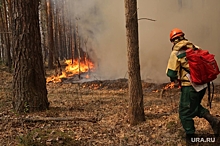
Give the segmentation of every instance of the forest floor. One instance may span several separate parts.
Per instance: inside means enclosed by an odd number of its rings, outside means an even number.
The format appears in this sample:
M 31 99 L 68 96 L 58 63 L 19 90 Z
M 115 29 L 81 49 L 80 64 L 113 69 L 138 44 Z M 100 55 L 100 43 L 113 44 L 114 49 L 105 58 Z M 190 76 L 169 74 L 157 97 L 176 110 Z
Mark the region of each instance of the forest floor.
M 144 95 L 144 109 L 146 121 L 138 125 L 134 126 L 129 125 L 128 118 L 128 107 L 129 103 L 127 83 L 127 79 L 104 80 L 106 81 L 95 80 L 90 82 L 78 83 L 64 82 L 47 84 L 48 98 L 50 105 L 49 110 L 42 112 L 18 114 L 12 109 L 12 74 L 8 72 L 4 66 L 0 66 L 0 145 L 3 146 L 42 146 L 46 145 L 50 146 L 58 146 L 62 145 L 67 146 L 146 146 L 155 146 L 159 145 L 166 146 L 182 146 L 186 145 L 185 139 L 185 135 L 178 117 L 178 109 L 180 90 L 176 88 L 164 90 L 164 86 L 168 83 L 160 84 L 142 82 Z M 212 133 L 211 127 L 207 121 L 196 117 L 195 120 L 196 133 L 201 134 L 207 134 Z M 211 113 L 219 117 L 220 111 L 220 85 L 215 85 L 215 93 L 212 105 Z M 201 103 L 208 108 L 206 105 L 207 101 L 207 95 Z M 35 119 L 37 118 L 42 120 L 36 121 L 26 119 Z

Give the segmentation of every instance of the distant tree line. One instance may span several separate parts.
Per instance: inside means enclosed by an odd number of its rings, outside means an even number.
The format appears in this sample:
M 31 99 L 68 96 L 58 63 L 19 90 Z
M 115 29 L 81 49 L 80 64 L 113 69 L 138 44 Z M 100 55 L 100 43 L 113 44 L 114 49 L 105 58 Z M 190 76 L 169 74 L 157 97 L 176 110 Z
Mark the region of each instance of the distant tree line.
M 49 103 L 47 98 L 47 94 L 45 74 L 45 67 L 52 69 L 60 67 L 60 60 L 67 59 L 72 59 L 72 61 L 77 58 L 80 59 L 84 54 L 84 57 L 88 57 L 83 49 L 86 45 L 88 38 L 83 38 L 79 31 L 78 18 L 70 17 L 71 15 L 67 4 L 72 0 L 36 0 L 32 1 L 28 0 L 0 0 L 0 64 L 5 64 L 9 70 L 13 72 L 13 91 L 12 104 L 15 111 L 20 112 L 31 112 L 45 110 L 49 108 Z
M 57 0 L 40 0 L 39 7 L 39 17 L 41 40 L 41 44 L 43 56 L 43 62 L 49 69 L 53 69 L 54 67 L 59 65 L 59 60 L 68 59 L 73 59 L 78 57 L 80 52 L 83 52 L 83 47 L 85 47 L 86 42 L 88 38 L 83 38 L 78 30 L 77 23 L 77 18 L 71 18 L 72 12 L 69 11 L 68 4 L 69 0 L 55 1 Z M 11 69 L 13 67 L 12 63 L 14 58 L 13 56 L 12 33 L 13 24 L 12 23 L 13 14 L 12 13 L 12 0 L 0 0 L 0 63 L 3 63 Z M 79 49 L 80 51 L 76 50 Z
M 87 38 L 83 38 L 80 34 L 78 20 L 81 18 L 69 19 L 68 15 L 71 15 L 67 7 L 66 3 L 73 0 L 65 0 L 59 1 L 45 0 L 0 0 L 0 58 L 1 62 L 8 66 L 9 70 L 13 69 L 13 89 L 12 104 L 15 111 L 20 113 L 27 112 L 44 111 L 49 108 L 49 102 L 47 96 L 45 73 L 45 65 L 46 61 L 49 69 L 53 69 L 55 65 L 60 66 L 59 60 L 72 58 L 72 60 L 77 57 L 80 58 L 83 54 L 82 46 L 86 47 Z M 129 107 L 129 120 L 131 125 L 135 125 L 145 120 L 143 101 L 143 95 L 140 72 L 139 53 L 138 25 L 137 2 L 136 0 L 124 0 L 125 6 L 126 27 L 127 43 L 128 66 L 129 82 L 129 96 L 130 100 Z

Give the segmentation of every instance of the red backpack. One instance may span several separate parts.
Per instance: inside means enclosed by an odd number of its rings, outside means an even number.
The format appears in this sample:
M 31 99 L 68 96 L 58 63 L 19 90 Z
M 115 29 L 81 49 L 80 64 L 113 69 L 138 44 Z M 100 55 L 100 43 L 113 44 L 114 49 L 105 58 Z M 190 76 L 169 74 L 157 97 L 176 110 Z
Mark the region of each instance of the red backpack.
M 189 66 L 189 70 L 185 69 L 187 68 L 182 67 L 184 70 L 190 74 L 191 80 L 194 83 L 198 85 L 207 84 L 208 92 L 208 101 L 207 105 L 211 108 L 211 105 L 214 94 L 214 85 L 211 81 L 215 80 L 220 73 L 219 68 L 213 54 L 210 54 L 207 50 L 203 50 L 193 47 L 195 48 L 189 48 L 185 50 L 186 56 Z M 210 82 L 212 85 L 212 97 L 211 95 L 211 91 Z
M 203 84 L 208 83 L 212 81 L 218 77 L 216 76 L 220 73 L 219 68 L 213 54 L 210 54 L 207 50 L 195 49 L 197 48 L 193 49 L 190 48 L 186 50 L 186 58 L 188 62 L 190 71 L 191 80 L 196 84 Z

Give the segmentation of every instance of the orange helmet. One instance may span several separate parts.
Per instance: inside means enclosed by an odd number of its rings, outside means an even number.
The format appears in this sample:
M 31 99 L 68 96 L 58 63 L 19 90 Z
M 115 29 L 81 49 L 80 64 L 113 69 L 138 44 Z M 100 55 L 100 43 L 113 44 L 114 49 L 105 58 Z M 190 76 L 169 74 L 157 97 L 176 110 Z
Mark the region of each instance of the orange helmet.
M 170 33 L 170 41 L 173 42 L 171 41 L 177 37 L 186 35 L 182 32 L 183 31 L 177 28 L 174 28 Z

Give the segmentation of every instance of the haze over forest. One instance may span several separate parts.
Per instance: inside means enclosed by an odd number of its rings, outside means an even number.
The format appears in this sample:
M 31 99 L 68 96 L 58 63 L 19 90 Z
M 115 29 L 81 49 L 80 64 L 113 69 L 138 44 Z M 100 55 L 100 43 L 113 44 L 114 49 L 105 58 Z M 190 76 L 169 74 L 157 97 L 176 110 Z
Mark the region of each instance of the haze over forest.
M 157 21 L 139 20 L 139 41 L 140 53 L 141 75 L 143 80 L 148 80 L 152 82 L 168 82 L 169 80 L 166 75 L 165 72 L 172 45 L 169 41 L 169 34 L 171 30 L 176 27 L 182 29 L 185 33 L 187 39 L 204 49 L 208 49 L 211 53 L 215 53 L 219 65 L 220 63 L 220 57 L 219 48 L 220 44 L 219 37 L 220 39 L 219 27 L 220 17 L 219 0 L 142 0 L 138 0 L 138 18 L 149 18 Z M 80 18 L 79 23 L 81 34 L 88 38 L 90 46 L 95 52 L 92 56 L 96 56 L 95 60 L 98 65 L 97 73 L 99 78 L 104 79 L 109 79 L 122 78 L 126 75 L 127 69 L 127 53 L 126 44 L 125 21 L 124 0 L 76 0 L 68 3 L 69 7 L 73 14 L 71 18 L 76 17 Z M 220 77 L 215 81 L 220 82 Z

